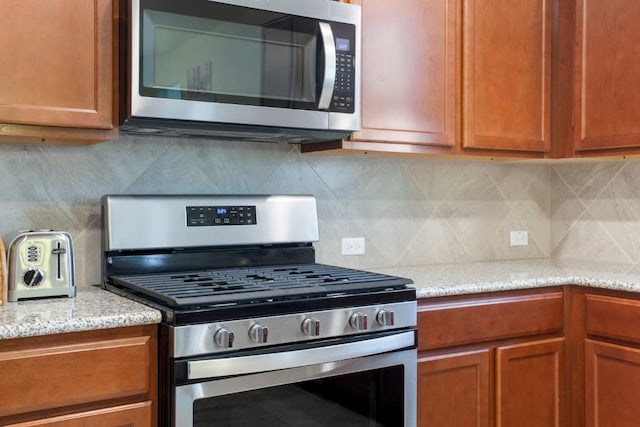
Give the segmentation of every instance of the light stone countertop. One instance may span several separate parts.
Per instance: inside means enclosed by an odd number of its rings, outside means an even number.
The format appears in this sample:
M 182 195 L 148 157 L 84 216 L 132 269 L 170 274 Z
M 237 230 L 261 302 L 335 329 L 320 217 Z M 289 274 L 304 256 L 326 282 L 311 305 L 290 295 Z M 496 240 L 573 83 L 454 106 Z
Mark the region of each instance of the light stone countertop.
M 7 339 L 64 333 L 159 323 L 162 316 L 159 311 L 117 295 L 97 287 L 77 287 L 77 294 L 75 298 L 52 298 L 32 300 L 22 300 L 18 302 L 8 302 L 0 307 L 0 339 Z
M 382 268 L 370 268 L 366 270 L 413 279 L 418 298 L 423 298 L 566 285 L 570 284 L 640 293 L 640 269 L 626 264 L 604 264 L 588 262 L 537 260 L 485 262 L 458 264 L 442 264 L 408 267 Z M 79 287 L 75 298 L 55 298 L 21 301 L 0 306 L 0 339 L 6 339 L 159 323 L 162 317 L 159 311 L 96 287 Z
M 480 262 L 460 264 L 442 264 L 408 267 L 370 269 L 377 272 L 413 279 L 418 298 L 424 298 L 510 290 L 525 289 L 573 284 L 591 287 L 634 292 L 640 292 L 640 271 L 637 267 L 626 264 L 610 264 L 574 261 L 554 261 L 541 259 L 537 260 L 503 261 L 499 262 Z

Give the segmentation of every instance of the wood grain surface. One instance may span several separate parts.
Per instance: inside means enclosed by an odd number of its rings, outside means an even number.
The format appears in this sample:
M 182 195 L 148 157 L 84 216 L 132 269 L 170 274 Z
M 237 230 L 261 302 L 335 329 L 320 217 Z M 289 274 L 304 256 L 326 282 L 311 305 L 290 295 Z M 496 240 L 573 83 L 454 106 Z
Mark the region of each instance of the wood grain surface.
M 6 253 L 4 245 L 1 238 L 0 241 L 0 305 L 5 304 L 7 296 L 7 282 L 6 275 L 7 277 L 6 262 Z

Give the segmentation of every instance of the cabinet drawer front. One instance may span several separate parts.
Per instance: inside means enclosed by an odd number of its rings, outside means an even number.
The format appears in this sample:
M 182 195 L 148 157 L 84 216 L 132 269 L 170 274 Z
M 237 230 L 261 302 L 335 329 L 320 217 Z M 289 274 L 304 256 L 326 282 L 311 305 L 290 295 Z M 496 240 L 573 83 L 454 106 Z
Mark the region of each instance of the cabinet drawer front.
M 518 296 L 500 297 L 474 298 L 457 301 L 422 303 L 418 306 L 419 350 L 424 350 L 519 337 L 560 332 L 563 327 L 563 291 L 550 292 Z
M 98 427 L 111 427 L 115 426 L 130 427 L 150 427 L 152 422 L 151 419 L 151 402 L 147 401 L 139 403 L 74 414 L 9 425 L 6 427 L 34 427 L 38 426 L 61 427 L 83 427 L 87 426 Z
M 640 330 L 637 325 L 640 325 L 640 301 L 622 298 L 596 295 L 586 295 L 586 330 L 587 334 L 612 338 L 633 342 L 640 343 Z
M 11 351 L 0 352 L 0 390 L 10 390 L 10 393 L 3 393 L 0 408 L 0 417 L 131 396 L 150 396 L 151 380 L 151 367 L 155 359 L 153 339 L 147 335 L 131 337 L 70 344 L 64 344 Z

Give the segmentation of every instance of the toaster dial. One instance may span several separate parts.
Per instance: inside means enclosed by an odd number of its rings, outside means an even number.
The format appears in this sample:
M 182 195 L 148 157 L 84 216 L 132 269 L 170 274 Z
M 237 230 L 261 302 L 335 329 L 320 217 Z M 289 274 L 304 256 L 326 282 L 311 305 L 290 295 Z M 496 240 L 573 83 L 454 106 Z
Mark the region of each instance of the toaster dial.
M 44 273 L 39 269 L 28 269 L 24 274 L 22 279 L 24 284 L 29 287 L 35 287 L 41 284 L 44 278 Z

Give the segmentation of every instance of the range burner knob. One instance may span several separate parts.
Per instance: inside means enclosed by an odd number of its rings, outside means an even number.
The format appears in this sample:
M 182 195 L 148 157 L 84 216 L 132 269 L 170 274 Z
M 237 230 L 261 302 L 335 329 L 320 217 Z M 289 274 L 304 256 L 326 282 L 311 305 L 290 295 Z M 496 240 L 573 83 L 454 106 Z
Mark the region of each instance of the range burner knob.
M 217 346 L 223 348 L 232 348 L 234 341 L 235 337 L 235 333 L 226 328 L 220 328 L 215 332 L 214 337 L 214 341 Z
M 356 312 L 351 317 L 348 323 L 352 326 L 351 327 L 359 331 L 362 330 L 367 330 L 368 328 L 368 318 L 367 314 Z
M 378 312 L 376 316 L 376 319 L 379 325 L 384 326 L 393 326 L 395 322 L 394 321 L 394 311 L 390 310 L 385 310 L 383 309 Z
M 301 325 L 301 329 L 304 334 L 313 337 L 320 335 L 320 320 L 313 318 L 306 318 Z
M 249 330 L 249 338 L 255 343 L 262 344 L 267 343 L 268 337 L 268 327 L 258 324 L 254 324 Z

